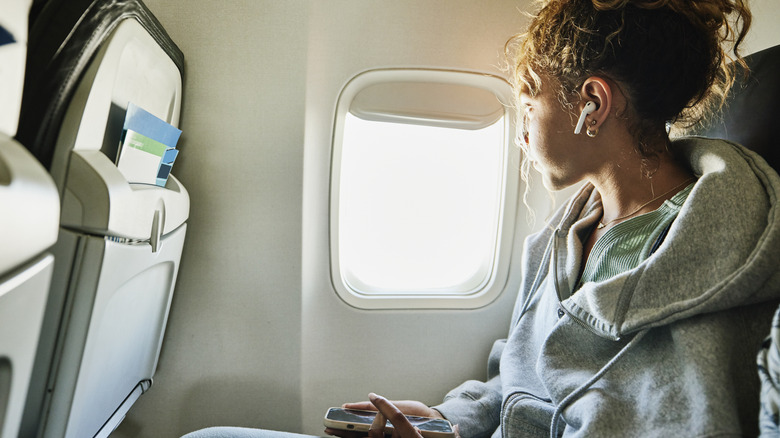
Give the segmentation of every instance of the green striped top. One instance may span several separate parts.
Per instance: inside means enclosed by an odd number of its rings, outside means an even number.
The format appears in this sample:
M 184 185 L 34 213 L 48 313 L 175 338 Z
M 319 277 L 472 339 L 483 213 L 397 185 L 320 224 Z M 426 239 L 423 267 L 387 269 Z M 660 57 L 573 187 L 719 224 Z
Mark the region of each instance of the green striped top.
M 599 238 L 592 249 L 580 279 L 579 285 L 589 282 L 603 281 L 634 268 L 650 256 L 653 246 L 664 231 L 676 217 L 692 189 L 695 183 L 691 184 L 666 201 L 656 210 L 632 218 L 618 224 L 606 231 L 604 235 Z

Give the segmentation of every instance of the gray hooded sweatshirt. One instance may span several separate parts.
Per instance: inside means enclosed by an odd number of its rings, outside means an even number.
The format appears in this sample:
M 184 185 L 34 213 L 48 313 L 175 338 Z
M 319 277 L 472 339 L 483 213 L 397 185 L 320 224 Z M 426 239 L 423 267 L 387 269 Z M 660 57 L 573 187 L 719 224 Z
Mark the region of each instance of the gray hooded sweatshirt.
M 487 382 L 468 381 L 450 392 L 437 410 L 459 427 L 462 437 L 534 437 L 538 436 L 661 437 L 749 436 L 758 434 L 759 381 L 754 360 L 762 339 L 768 334 L 772 315 L 780 298 L 780 220 L 777 202 L 780 191 L 780 178 L 760 156 L 740 146 L 720 140 L 690 138 L 673 141 L 673 147 L 699 178 L 659 248 L 639 266 L 605 281 L 585 284 L 575 293 L 584 240 L 601 215 L 600 195 L 588 184 L 552 217 L 549 227 L 527 239 L 522 263 L 523 279 L 507 339 L 496 341 L 489 358 Z

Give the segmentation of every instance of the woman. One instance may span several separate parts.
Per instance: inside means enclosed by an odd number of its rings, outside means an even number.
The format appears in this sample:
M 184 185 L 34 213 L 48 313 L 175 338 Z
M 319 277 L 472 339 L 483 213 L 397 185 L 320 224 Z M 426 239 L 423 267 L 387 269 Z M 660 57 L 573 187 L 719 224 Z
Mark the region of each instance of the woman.
M 699 138 L 670 140 L 666 126 L 688 127 L 724 99 L 733 77 L 727 53 L 733 50 L 739 63 L 739 44 L 750 26 L 751 14 L 741 0 L 554 0 L 546 2 L 526 31 L 508 42 L 522 134 L 519 140 L 528 160 L 541 174 L 545 187 L 553 191 L 585 181 L 583 188 L 549 220 L 549 227 L 527 239 L 522 264 L 523 280 L 507 339 L 496 342 L 489 358 L 489 381 L 468 381 L 449 393 L 442 404 L 431 408 L 417 402 L 390 402 L 373 394 L 370 401 L 345 405 L 351 408 L 378 409 L 394 424 L 397 437 L 419 435 L 398 413 L 443 417 L 458 425 L 462 437 L 581 436 L 699 436 L 757 435 L 759 387 L 754 358 L 780 297 L 780 225 L 775 218 L 780 179 L 761 158 L 736 144 Z M 384 424 L 380 419 L 369 435 L 380 438 Z M 232 430 L 260 437 L 263 431 Z

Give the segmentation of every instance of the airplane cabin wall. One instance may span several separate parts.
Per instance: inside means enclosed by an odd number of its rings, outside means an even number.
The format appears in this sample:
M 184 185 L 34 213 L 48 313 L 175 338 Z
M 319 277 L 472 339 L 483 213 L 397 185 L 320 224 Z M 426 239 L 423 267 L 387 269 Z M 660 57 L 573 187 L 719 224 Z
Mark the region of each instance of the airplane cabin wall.
M 497 73 L 503 44 L 509 36 L 523 29 L 526 20 L 519 11 L 528 8 L 532 0 L 477 2 L 470 0 L 327 0 L 227 0 L 144 0 L 185 54 L 186 66 L 181 123 L 183 135 L 174 174 L 187 186 L 191 197 L 191 216 L 173 303 L 154 385 L 137 403 L 112 437 L 173 437 L 210 425 L 232 425 L 321 434 L 325 408 L 365 397 L 370 390 L 392 397 L 418 399 L 431 404 L 439 403 L 445 392 L 467 378 L 484 378 L 487 355 L 493 340 L 506 334 L 517 276 L 509 277 L 507 292 L 487 307 L 470 311 L 368 311 L 352 309 L 337 297 L 330 282 L 328 254 L 328 211 L 330 143 L 336 99 L 345 82 L 361 71 L 384 66 L 435 67 L 465 69 Z M 753 0 L 754 28 L 746 47 L 748 53 L 780 43 L 780 7 L 772 0 Z M 517 250 L 529 228 L 520 212 L 515 238 Z M 546 196 L 537 192 L 537 203 L 542 204 Z

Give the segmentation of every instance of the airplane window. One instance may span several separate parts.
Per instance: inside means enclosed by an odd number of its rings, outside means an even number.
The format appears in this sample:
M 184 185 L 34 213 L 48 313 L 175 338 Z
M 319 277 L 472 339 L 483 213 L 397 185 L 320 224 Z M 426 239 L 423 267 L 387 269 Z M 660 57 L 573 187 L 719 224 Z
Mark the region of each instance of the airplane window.
M 337 116 L 331 196 L 331 235 L 333 278 L 337 291 L 348 303 L 364 308 L 419 308 L 478 307 L 495 297 L 502 272 L 501 248 L 508 237 L 502 234 L 504 220 L 514 217 L 514 204 L 506 201 L 516 185 L 510 162 L 510 118 L 495 92 L 471 85 L 394 78 L 392 82 L 372 83 L 355 92 L 350 105 Z
M 483 129 L 469 130 L 367 121 L 348 114 L 342 152 L 339 224 L 339 241 L 342 275 L 351 288 L 367 293 L 391 292 L 400 293 L 470 293 L 484 284 L 490 276 L 495 249 L 500 204 L 504 130 L 503 119 Z

